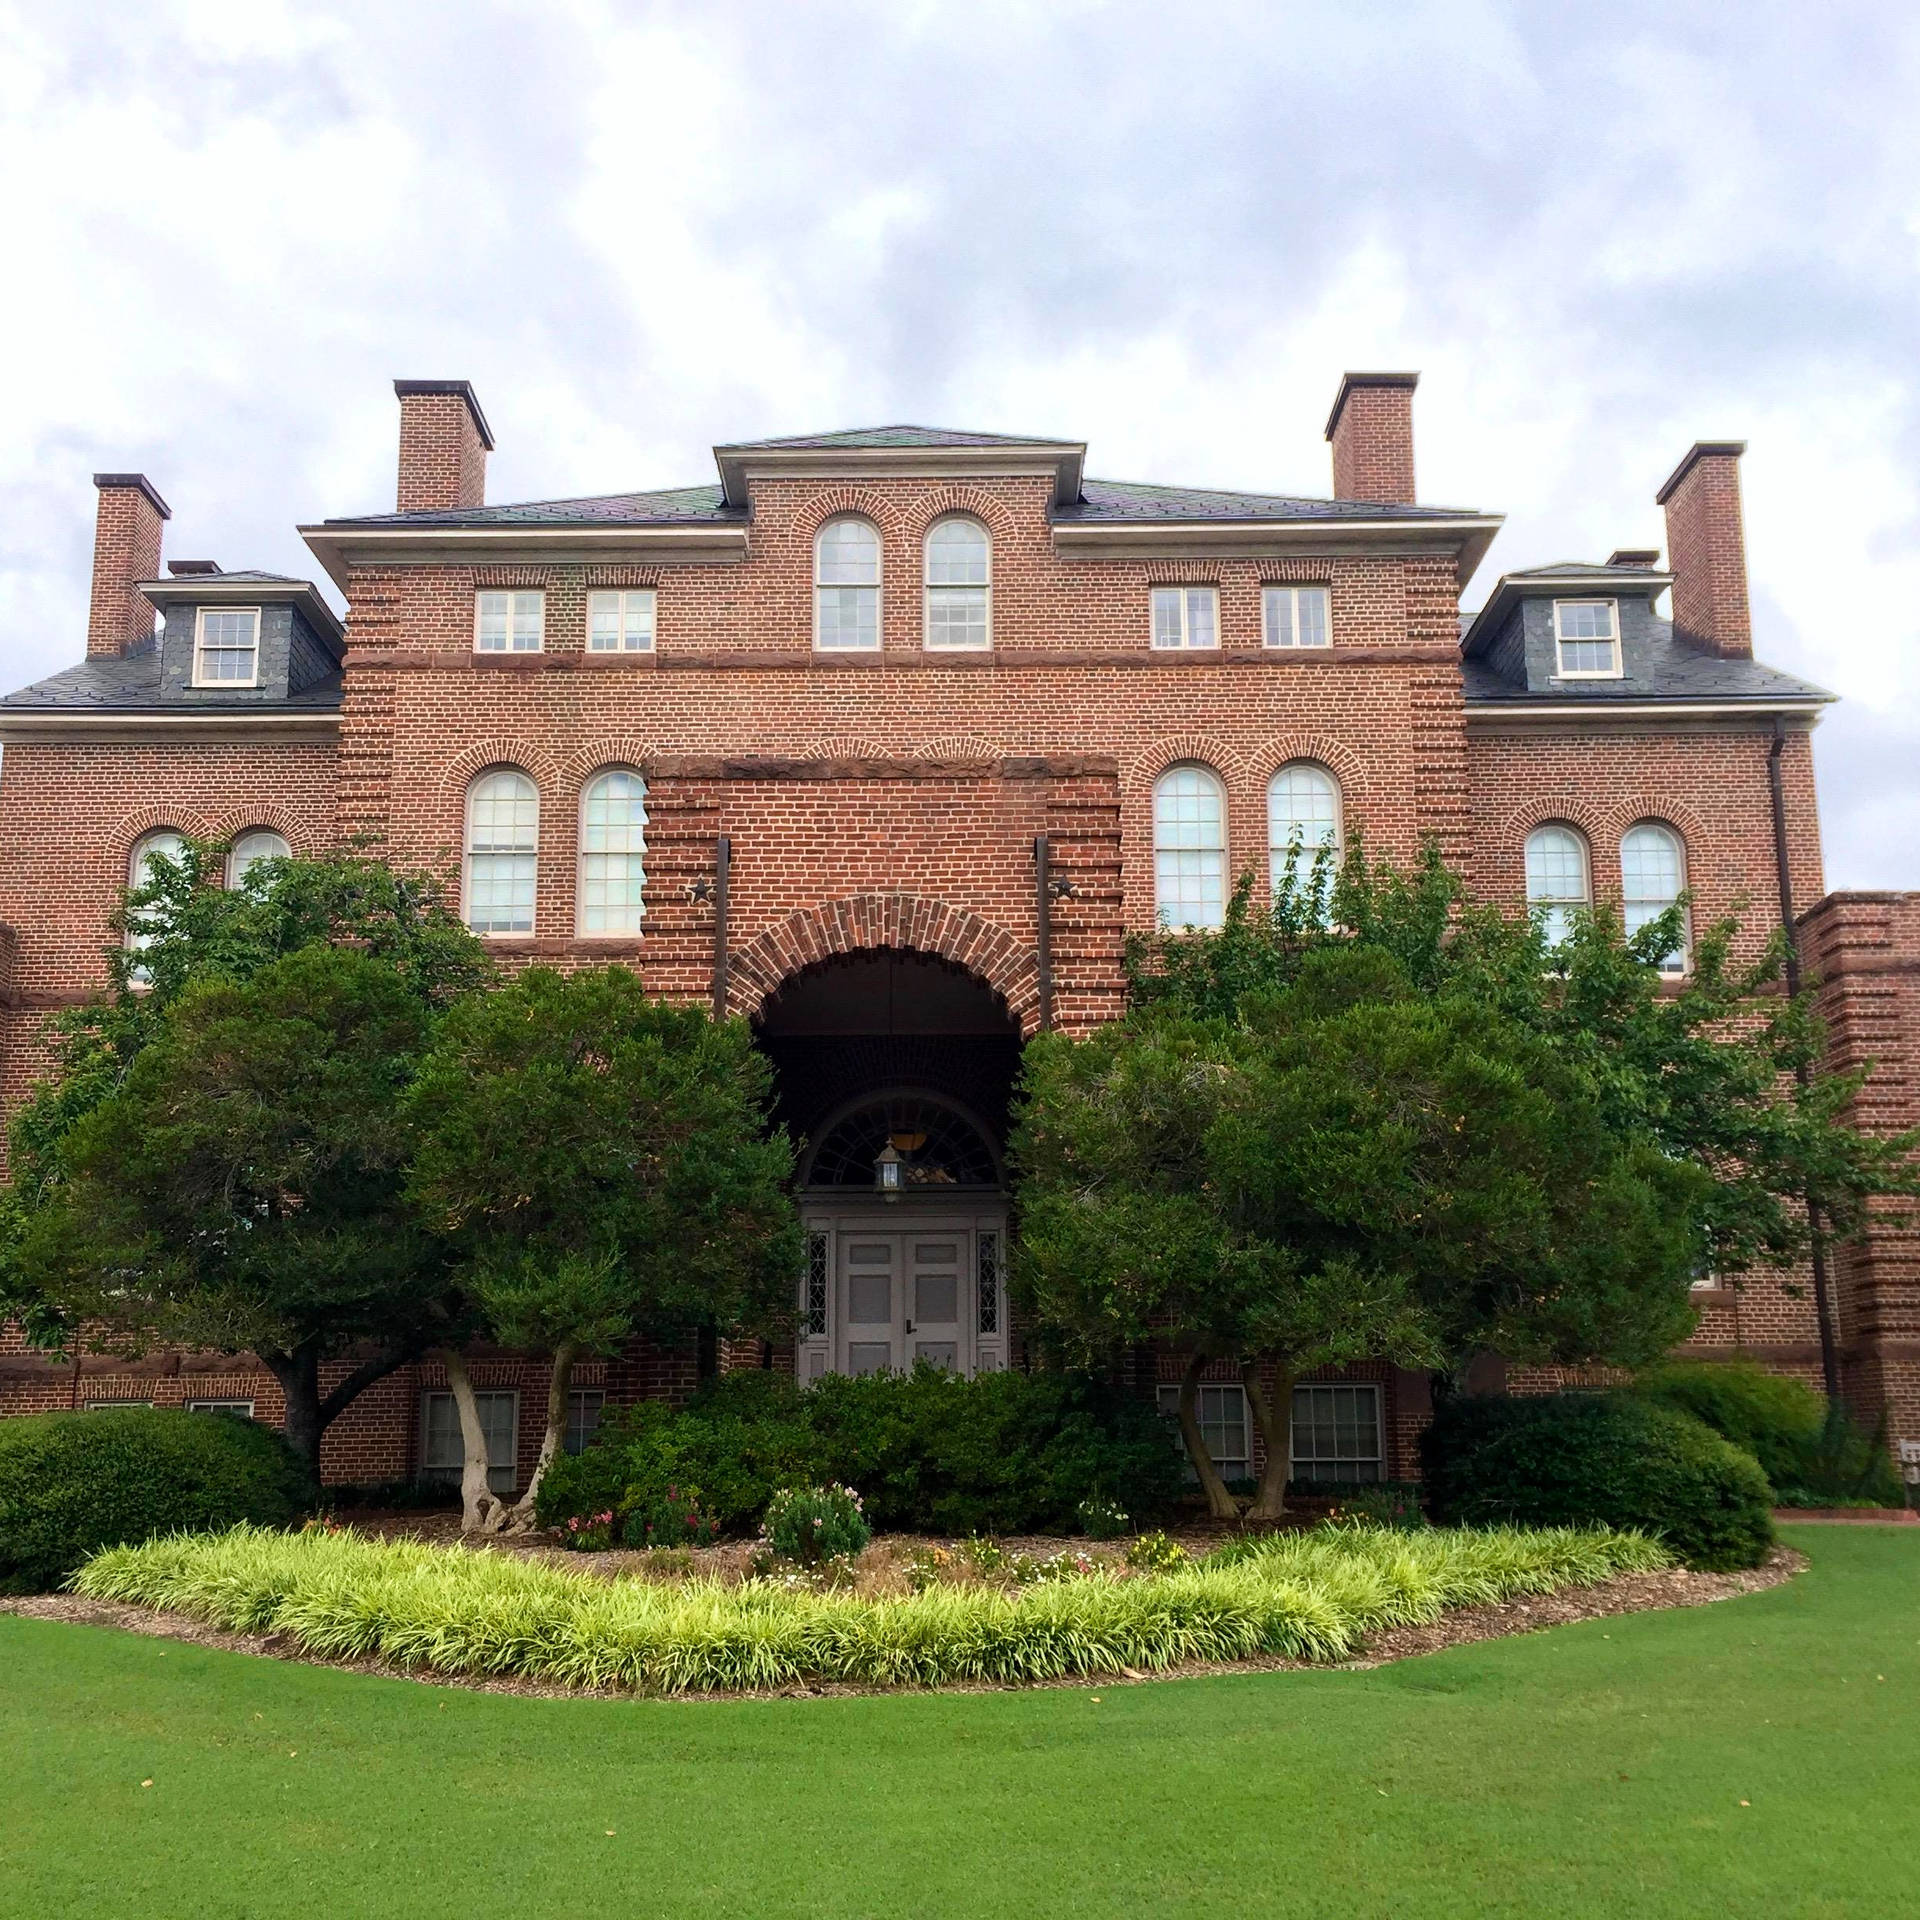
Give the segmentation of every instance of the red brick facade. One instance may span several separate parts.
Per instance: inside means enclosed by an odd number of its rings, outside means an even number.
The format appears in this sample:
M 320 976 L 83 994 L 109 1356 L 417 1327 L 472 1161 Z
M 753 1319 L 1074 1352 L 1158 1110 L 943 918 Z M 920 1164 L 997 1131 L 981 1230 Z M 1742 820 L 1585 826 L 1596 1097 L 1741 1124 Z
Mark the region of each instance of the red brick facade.
M 1572 825 L 1589 848 L 1594 898 L 1618 901 L 1622 833 L 1652 819 L 1678 834 L 1698 917 L 1739 908 L 1756 943 L 1778 922 L 1767 764 L 1774 720 L 1749 705 L 1498 710 L 1470 699 L 1460 657 L 1459 593 L 1495 522 L 1394 518 L 1413 499 L 1412 376 L 1349 376 L 1329 428 L 1339 498 L 1374 508 L 1270 523 L 1207 506 L 1128 526 L 1087 526 L 1057 512 L 1065 479 L 1017 442 L 1003 464 L 979 437 L 909 453 L 727 449 L 744 476 L 741 512 L 689 533 L 639 513 L 518 534 L 481 514 L 487 426 L 464 383 L 402 382 L 400 509 L 437 519 L 309 530 L 350 602 L 341 704 L 293 723 L 173 725 L 146 713 L 11 721 L 0 790 L 0 1099 L 16 1105 L 39 1070 L 43 1011 L 99 990 L 108 920 L 140 835 L 161 826 L 217 837 L 269 825 L 302 854 L 362 836 L 461 887 L 467 789 L 488 768 L 517 767 L 539 790 L 534 931 L 495 941 L 505 955 L 632 964 L 655 992 L 700 999 L 714 991 L 719 840 L 730 845 L 724 982 L 729 1010 L 752 1016 L 792 976 L 829 957 L 899 948 L 940 955 L 984 980 L 1028 1034 L 1045 1017 L 1082 1032 L 1120 1010 L 1122 938 L 1155 922 L 1154 781 L 1170 766 L 1210 767 L 1225 793 L 1226 870 L 1268 880 L 1268 783 L 1283 765 L 1309 760 L 1335 777 L 1344 830 L 1401 861 L 1431 838 L 1480 891 L 1522 904 L 1526 835 L 1546 821 Z M 1808 915 L 1809 962 L 1826 976 L 1838 1047 L 1897 1055 L 1908 1112 L 1920 1072 L 1913 994 L 1920 925 L 1913 905 L 1835 895 Z M 1677 610 L 1715 657 L 1749 653 L 1733 453 L 1698 451 L 1669 490 Z M 1845 1261 L 1843 1317 L 1854 1391 L 1920 1439 L 1912 1222 Z M 278 1395 L 243 1359 L 56 1365 L 0 1346 L 0 1412 L 113 1398 L 249 1397 L 270 1418 Z M 609 766 L 646 778 L 646 919 L 640 936 L 579 931 L 582 789 Z M 949 513 L 973 518 L 991 537 L 991 650 L 937 653 L 926 646 L 922 557 L 929 528 Z M 878 648 L 837 654 L 815 647 L 815 536 L 842 513 L 877 529 L 882 557 Z M 1700 1350 L 1747 1349 L 1807 1372 L 1812 1309 L 1791 1285 L 1763 1279 L 1703 1297 Z M 328 1475 L 366 1481 L 410 1472 L 426 1370 L 409 1368 L 370 1393 L 327 1437 Z M 159 522 L 146 489 L 103 486 L 94 632 L 132 633 L 127 588 L 157 571 Z M 1806 713 L 1784 746 L 1789 861 L 1796 899 L 1823 892 Z M 588 649 L 588 594 L 641 585 L 656 590 L 653 649 L 599 654 Z M 1151 590 L 1166 585 L 1217 590 L 1218 647 L 1175 653 L 1152 645 Z M 546 596 L 539 652 L 477 652 L 475 594 L 534 587 Z M 1296 650 L 1263 645 L 1263 587 L 1326 586 L 1332 644 Z M 1409 1471 L 1424 1383 L 1376 1368 L 1392 1471 Z M 693 1355 L 630 1355 L 604 1369 L 611 1398 L 690 1386 Z M 476 1361 L 476 1382 L 544 1394 L 537 1364 L 494 1356 Z M 1050 993 L 1042 993 L 1039 838 L 1050 854 Z

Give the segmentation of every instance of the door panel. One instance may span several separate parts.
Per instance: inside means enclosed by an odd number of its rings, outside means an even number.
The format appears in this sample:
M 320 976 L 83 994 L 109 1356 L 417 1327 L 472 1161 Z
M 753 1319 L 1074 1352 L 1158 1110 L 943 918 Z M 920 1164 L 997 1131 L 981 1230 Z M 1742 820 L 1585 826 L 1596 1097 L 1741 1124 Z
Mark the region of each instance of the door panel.
M 903 1288 L 898 1285 L 902 1241 L 898 1235 L 849 1235 L 842 1243 L 843 1289 L 843 1332 L 847 1372 L 858 1374 L 885 1370 L 903 1362 L 901 1314 Z
M 958 1233 L 938 1236 L 913 1236 L 908 1240 L 910 1297 L 912 1304 L 909 1332 L 913 1357 L 937 1366 L 960 1371 L 964 1360 L 963 1330 L 961 1321 L 962 1281 L 969 1236 Z

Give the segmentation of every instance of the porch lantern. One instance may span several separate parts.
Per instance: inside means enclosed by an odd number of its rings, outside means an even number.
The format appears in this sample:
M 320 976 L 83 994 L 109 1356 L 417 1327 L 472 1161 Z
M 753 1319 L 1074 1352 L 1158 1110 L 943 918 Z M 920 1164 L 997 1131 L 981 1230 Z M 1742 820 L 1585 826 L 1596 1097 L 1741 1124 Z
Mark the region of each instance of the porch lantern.
M 875 1189 L 888 1202 L 897 1201 L 903 1189 L 904 1175 L 904 1163 L 900 1154 L 889 1140 L 877 1157 L 875 1163 Z

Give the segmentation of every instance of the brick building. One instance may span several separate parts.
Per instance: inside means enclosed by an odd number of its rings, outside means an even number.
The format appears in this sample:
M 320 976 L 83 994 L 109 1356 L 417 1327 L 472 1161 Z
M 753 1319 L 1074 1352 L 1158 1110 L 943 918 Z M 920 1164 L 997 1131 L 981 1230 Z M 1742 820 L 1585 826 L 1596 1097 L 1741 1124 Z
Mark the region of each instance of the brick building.
M 1006 1365 L 1004 1123 L 1021 1038 L 1049 1025 L 1079 1032 L 1119 1011 L 1127 931 L 1216 920 L 1236 875 L 1355 832 L 1400 861 L 1431 837 L 1480 893 L 1555 908 L 1600 899 L 1645 919 L 1686 889 L 1705 919 L 1738 905 L 1755 942 L 1798 900 L 1842 1055 L 1880 1057 L 1873 1116 L 1890 1124 L 1915 1103 L 1920 906 L 1912 896 L 1823 895 L 1810 735 L 1828 695 L 1752 659 L 1735 443 L 1696 445 L 1663 487 L 1671 570 L 1642 550 L 1506 574 L 1467 620 L 1459 601 L 1500 525 L 1498 515 L 1415 504 L 1411 374 L 1348 374 L 1329 418 L 1335 498 L 1306 499 L 1088 479 L 1080 443 L 901 427 L 717 447 L 718 485 L 518 505 L 485 504 L 488 423 L 465 382 L 402 381 L 397 511 L 315 522 L 300 531 L 350 609 L 343 624 L 311 582 L 160 557 L 166 504 L 144 476 L 103 473 L 86 661 L 0 703 L 0 1098 L 17 1105 L 39 1070 L 43 1013 L 98 991 L 116 896 L 150 851 L 190 834 L 232 842 L 231 865 L 371 837 L 397 865 L 442 871 L 472 924 L 504 957 L 632 965 L 652 989 L 748 1016 L 777 1069 L 782 1116 L 799 1136 L 810 1251 L 794 1365 L 802 1377 L 927 1358 L 969 1370 Z M 53 1363 L 14 1336 L 0 1336 L 0 1411 L 130 1401 L 241 1403 L 272 1419 L 278 1390 L 245 1355 Z M 1920 1440 L 1920 1332 L 1913 1238 L 1890 1231 L 1844 1257 L 1836 1290 L 1851 1391 Z M 1306 1387 L 1295 1407 L 1298 1472 L 1329 1477 L 1407 1472 L 1425 1382 L 1379 1366 Z M 426 1364 L 390 1375 L 328 1433 L 328 1475 L 367 1482 L 429 1470 L 449 1458 L 446 1397 Z M 1817 1379 L 1814 1310 L 1790 1275 L 1701 1290 L 1700 1352 L 1747 1351 Z M 545 1385 L 534 1363 L 478 1356 L 503 1485 L 530 1463 Z M 611 1398 L 684 1387 L 700 1356 L 636 1351 L 582 1374 L 576 1438 Z M 1204 1407 L 1224 1463 L 1253 1451 L 1239 1388 L 1223 1378 Z M 878 1163 L 898 1160 L 899 1198 L 877 1195 Z

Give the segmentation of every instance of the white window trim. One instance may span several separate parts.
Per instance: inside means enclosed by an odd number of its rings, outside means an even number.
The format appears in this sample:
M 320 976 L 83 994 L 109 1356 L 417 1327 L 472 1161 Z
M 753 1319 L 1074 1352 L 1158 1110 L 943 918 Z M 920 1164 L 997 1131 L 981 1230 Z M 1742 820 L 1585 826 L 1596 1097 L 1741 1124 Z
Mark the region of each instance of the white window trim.
M 525 657 L 545 651 L 545 608 L 546 592 L 544 588 L 515 588 L 485 587 L 474 590 L 472 651 L 491 657 Z M 516 595 L 532 594 L 540 601 L 540 644 L 532 649 L 515 649 L 512 644 L 513 615 L 511 602 Z M 503 649 L 482 648 L 481 643 L 481 601 L 487 594 L 505 594 L 509 599 L 507 633 L 508 645 Z
M 1620 875 L 1622 913 L 1631 904 L 1647 904 L 1643 902 L 1628 902 L 1624 858 L 1627 839 L 1640 828 L 1654 828 L 1664 833 L 1672 840 L 1678 855 L 1678 895 L 1684 896 L 1690 889 L 1690 855 L 1686 836 L 1671 822 L 1650 815 L 1633 821 L 1621 834 L 1616 856 Z M 1681 911 L 1682 923 L 1679 950 L 1680 964 L 1676 967 L 1659 967 L 1660 977 L 1680 981 L 1692 971 L 1692 918 L 1690 905 L 1683 905 Z
M 655 652 L 657 644 L 658 590 L 650 585 L 636 588 L 596 588 L 589 591 L 587 597 L 586 652 L 599 655 L 645 653 Z M 594 647 L 592 627 L 594 600 L 611 597 L 618 602 L 620 643 L 612 648 Z M 652 602 L 652 615 L 648 624 L 648 637 L 644 645 L 629 646 L 625 639 L 627 602 L 630 597 L 643 594 Z
M 239 884 L 240 878 L 235 869 L 241 843 L 259 834 L 272 834 L 288 849 L 285 855 L 262 856 L 262 858 L 292 858 L 292 848 L 287 836 L 268 826 L 251 826 L 241 830 L 232 837 L 225 863 L 225 885 L 229 891 Z
M 1168 652 L 1218 652 L 1221 647 L 1220 602 L 1218 584 L 1201 581 L 1185 582 L 1162 580 L 1150 584 L 1148 600 L 1149 641 L 1153 650 Z M 1159 642 L 1153 608 L 1156 595 L 1164 591 L 1179 593 L 1181 639 L 1176 645 Z M 1211 642 L 1196 644 L 1190 638 L 1188 594 L 1201 591 L 1211 596 L 1213 604 L 1213 638 Z
M 1213 1465 L 1223 1479 L 1242 1479 L 1251 1477 L 1253 1472 L 1255 1433 L 1244 1385 L 1238 1382 L 1203 1381 L 1198 1383 L 1195 1406 L 1196 1420 L 1204 1427 L 1206 1423 L 1201 1417 L 1201 1395 L 1208 1392 L 1240 1395 L 1240 1415 L 1243 1452 L 1214 1458 Z M 1174 1422 L 1185 1469 L 1197 1483 L 1198 1475 L 1186 1450 L 1184 1432 L 1178 1428 L 1178 1400 L 1180 1389 L 1178 1383 L 1159 1382 L 1156 1388 L 1157 1411 Z
M 1556 651 L 1556 679 L 1619 679 L 1624 677 L 1624 654 L 1617 600 L 1584 595 L 1576 600 L 1553 601 L 1553 626 Z M 1575 605 L 1607 605 L 1613 630 L 1611 642 L 1613 663 L 1608 669 L 1575 669 L 1566 667 L 1564 649 L 1567 644 L 1593 644 L 1592 638 L 1576 637 L 1570 642 L 1561 633 L 1562 608 Z
M 462 880 L 460 916 L 468 931 L 481 940 L 519 940 L 533 938 L 539 930 L 541 836 L 545 822 L 545 801 L 538 782 L 528 770 L 512 763 L 501 763 L 484 768 L 471 779 L 462 797 Z M 481 782 L 495 773 L 520 774 L 534 786 L 536 806 L 533 854 L 535 862 L 533 911 L 529 928 L 517 931 L 476 929 L 471 925 L 473 837 L 472 803 L 475 790 Z
M 1329 651 L 1333 647 L 1331 593 L 1330 586 L 1323 582 L 1287 582 L 1265 581 L 1261 584 L 1262 647 L 1284 652 Z M 1327 610 L 1326 637 L 1323 641 L 1307 643 L 1297 640 L 1284 643 L 1275 638 L 1269 616 L 1269 595 L 1282 592 L 1290 594 L 1293 604 L 1293 630 L 1297 636 L 1300 630 L 1298 613 L 1299 595 L 1304 591 L 1325 595 Z
M 1553 818 L 1537 821 L 1523 836 L 1521 850 L 1522 886 L 1526 910 L 1529 916 L 1552 909 L 1592 910 L 1594 904 L 1592 847 L 1587 834 L 1574 823 L 1563 819 Z M 1581 893 L 1576 897 L 1562 898 L 1534 897 L 1527 862 L 1535 836 L 1546 832 L 1559 832 L 1569 835 L 1579 853 Z
M 993 649 L 993 542 L 990 530 L 972 514 L 946 512 L 930 523 L 922 542 L 922 616 L 923 624 L 922 643 L 924 651 L 942 653 L 989 652 Z M 937 586 L 929 578 L 931 540 L 942 525 L 958 520 L 978 528 L 986 544 L 987 556 L 987 580 L 978 586 L 984 597 L 986 619 L 984 640 L 964 645 L 932 644 L 931 597 Z
M 184 1402 L 185 1410 L 191 1412 L 216 1412 L 233 1414 L 252 1420 L 255 1413 L 255 1401 L 250 1398 L 194 1398 Z
M 451 1469 L 430 1467 L 426 1459 L 428 1432 L 427 1407 L 434 1398 L 454 1398 L 449 1389 L 423 1389 L 420 1398 L 418 1426 L 419 1438 L 416 1454 L 416 1472 L 423 1481 L 429 1472 L 444 1475 Z M 521 1396 L 518 1388 L 476 1387 L 476 1395 L 506 1395 L 512 1399 L 514 1447 L 508 1491 L 519 1485 L 519 1443 L 521 1435 Z M 491 1491 L 494 1473 L 502 1471 L 489 1459 L 488 1483 Z M 461 1433 L 463 1457 L 465 1436 L 456 1416 L 456 1430 Z
M 1266 788 L 1267 827 L 1270 894 L 1277 895 L 1280 889 L 1280 876 L 1288 858 L 1294 827 L 1306 823 L 1290 823 L 1287 837 L 1284 841 L 1276 839 L 1275 802 L 1276 790 L 1283 776 L 1295 768 L 1306 768 L 1321 775 L 1330 784 L 1333 801 L 1333 833 L 1331 843 L 1331 870 L 1337 881 L 1347 859 L 1344 817 L 1344 788 L 1337 774 L 1322 761 L 1300 756 L 1285 761 L 1269 776 Z M 1303 832 L 1301 851 L 1311 865 L 1318 852 L 1318 846 L 1308 843 Z
M 814 651 L 879 656 L 885 651 L 885 544 L 879 527 L 864 514 L 856 512 L 833 513 L 816 529 L 812 543 L 810 596 L 813 628 Z M 820 579 L 820 543 L 827 530 L 838 521 L 858 521 L 872 532 L 878 549 L 875 581 L 870 590 L 875 594 L 875 643 L 872 647 L 827 643 L 822 640 L 820 626 L 820 595 L 824 583 Z
M 1368 1460 L 1378 1465 L 1378 1480 L 1385 1480 L 1388 1456 L 1384 1401 L 1379 1384 L 1365 1381 L 1322 1380 L 1295 1382 L 1295 1390 L 1323 1390 L 1340 1389 L 1371 1394 L 1374 1412 L 1373 1428 L 1377 1452 L 1369 1456 L 1353 1456 L 1354 1461 Z M 1301 1461 L 1293 1449 L 1292 1399 L 1290 1393 L 1286 1409 L 1288 1424 L 1288 1469 L 1290 1479 L 1309 1480 L 1328 1479 L 1311 1471 L 1316 1466 L 1339 1465 L 1340 1461 Z M 1373 1483 L 1355 1481 L 1356 1485 Z
M 1224 777 L 1213 766 L 1201 761 L 1181 760 L 1162 769 L 1149 788 L 1149 841 L 1153 864 L 1153 906 L 1156 932 L 1177 934 L 1216 931 L 1225 924 L 1225 912 L 1233 897 L 1231 855 L 1231 800 Z M 1159 866 L 1161 853 L 1203 852 L 1210 853 L 1218 851 L 1222 865 L 1222 918 L 1216 922 L 1175 924 L 1163 917 Z M 1197 772 L 1212 784 L 1220 803 L 1221 843 L 1220 848 L 1161 848 L 1160 841 L 1159 799 L 1162 787 L 1174 776 L 1185 771 Z
M 202 606 L 195 610 L 194 652 L 191 684 L 194 689 L 233 690 L 256 688 L 259 684 L 260 655 L 262 632 L 262 609 L 257 606 Z M 247 680 L 210 679 L 203 676 L 204 640 L 204 624 L 208 613 L 223 615 L 250 614 L 253 620 L 253 672 Z
M 585 926 L 586 907 L 585 892 L 587 850 L 585 810 L 591 790 L 605 775 L 627 773 L 642 784 L 641 804 L 644 816 L 642 830 L 642 896 L 638 915 L 643 924 L 647 914 L 645 833 L 652 820 L 646 809 L 650 791 L 644 774 L 628 763 L 613 763 L 595 768 L 581 785 L 577 810 L 576 851 L 576 937 L 592 941 L 634 941 L 643 937 L 644 925 L 630 929 L 590 931 Z

